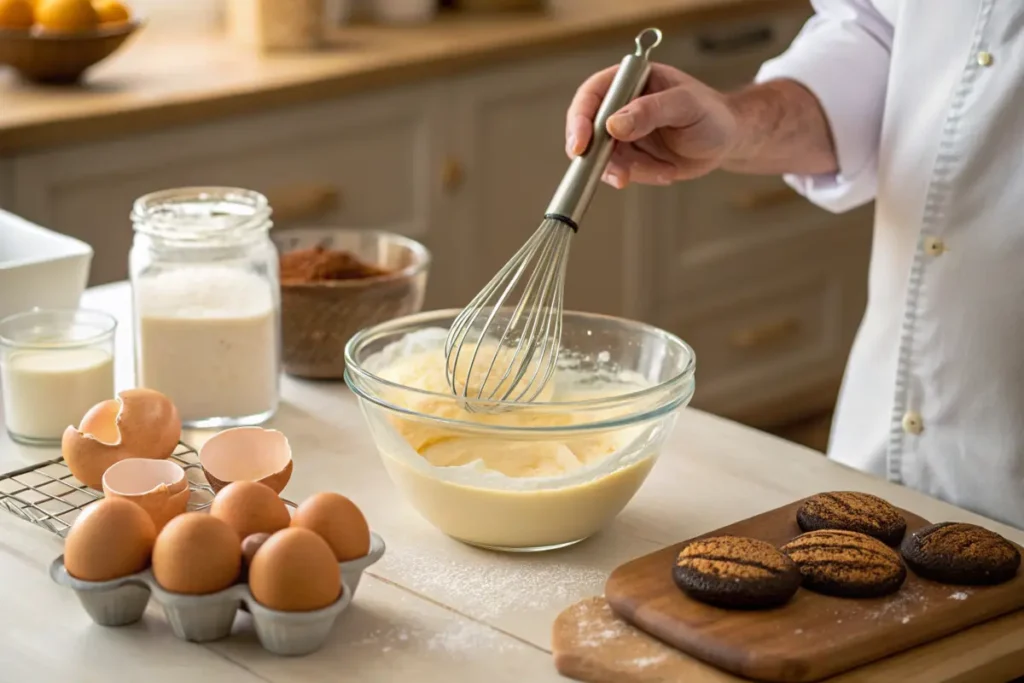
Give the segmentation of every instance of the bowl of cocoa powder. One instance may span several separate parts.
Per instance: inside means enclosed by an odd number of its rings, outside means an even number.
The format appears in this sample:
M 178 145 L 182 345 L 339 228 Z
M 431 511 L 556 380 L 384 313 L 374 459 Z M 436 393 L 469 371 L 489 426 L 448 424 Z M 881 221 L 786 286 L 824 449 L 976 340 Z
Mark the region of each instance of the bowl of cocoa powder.
M 407 237 L 382 231 L 333 228 L 293 228 L 272 232 L 280 257 L 282 361 L 284 371 L 291 376 L 321 379 L 342 379 L 344 371 L 344 348 L 349 339 L 360 329 L 421 311 L 430 263 L 430 253 L 421 243 Z

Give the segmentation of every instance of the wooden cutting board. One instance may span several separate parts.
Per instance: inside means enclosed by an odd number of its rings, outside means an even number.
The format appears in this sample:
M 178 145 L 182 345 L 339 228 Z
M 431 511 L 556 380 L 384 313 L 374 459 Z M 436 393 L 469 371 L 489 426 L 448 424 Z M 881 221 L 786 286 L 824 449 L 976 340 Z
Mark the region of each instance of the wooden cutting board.
M 594 597 L 579 602 L 562 612 L 553 623 L 552 647 L 556 669 L 564 676 L 591 683 L 740 683 L 747 681 L 697 660 L 659 641 L 626 623 L 611 610 L 604 598 Z M 1005 683 L 1017 676 L 1024 676 L 1024 611 L 1017 611 L 945 638 L 827 679 L 829 683 Z
M 991 587 L 957 587 L 924 580 L 910 572 L 899 593 L 883 598 L 861 600 L 834 598 L 801 589 L 788 604 L 778 609 L 752 612 L 716 608 L 688 598 L 673 582 L 671 568 L 683 542 L 627 563 L 614 571 L 606 584 L 605 597 L 613 610 L 630 623 L 692 656 L 742 677 L 777 683 L 803 683 L 821 680 L 953 633 L 1024 607 L 1024 571 L 1008 583 Z M 794 518 L 802 500 L 701 536 L 730 534 L 758 538 L 779 546 L 801 533 Z M 904 510 L 909 533 L 929 522 Z

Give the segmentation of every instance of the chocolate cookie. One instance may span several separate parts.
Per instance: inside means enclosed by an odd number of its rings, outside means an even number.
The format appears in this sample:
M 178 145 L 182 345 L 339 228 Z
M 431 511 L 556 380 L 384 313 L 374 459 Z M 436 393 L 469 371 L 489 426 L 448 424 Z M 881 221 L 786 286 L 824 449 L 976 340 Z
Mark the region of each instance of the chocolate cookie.
M 797 512 L 797 523 L 804 532 L 828 529 L 852 531 L 873 537 L 891 546 L 898 546 L 906 531 L 906 521 L 898 510 L 885 500 L 871 494 L 856 492 L 831 492 L 816 495 L 804 502 Z
M 674 582 L 690 597 L 719 607 L 754 609 L 776 607 L 788 601 L 799 588 L 801 577 L 794 563 L 771 544 L 755 539 L 731 536 L 719 536 L 692 541 L 679 552 L 673 571 Z
M 943 583 L 969 585 L 994 585 L 1008 581 L 1015 576 L 1021 563 L 1021 556 L 1017 547 L 998 534 L 979 526 L 963 523 L 944 522 L 925 527 L 914 532 L 906 538 L 901 547 L 903 557 L 910 568 L 919 576 Z
M 880 541 L 864 534 L 842 530 L 820 530 L 802 534 L 781 548 L 797 565 L 803 577 L 803 586 L 818 593 L 839 597 L 860 598 L 878 597 L 890 594 L 899 589 L 906 577 L 906 568 L 897 552 Z

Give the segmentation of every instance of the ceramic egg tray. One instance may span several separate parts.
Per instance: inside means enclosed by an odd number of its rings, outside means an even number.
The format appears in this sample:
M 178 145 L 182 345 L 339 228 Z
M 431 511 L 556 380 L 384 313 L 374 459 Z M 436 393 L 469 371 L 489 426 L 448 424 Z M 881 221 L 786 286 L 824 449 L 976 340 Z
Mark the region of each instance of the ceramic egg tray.
M 303 655 L 317 650 L 325 643 L 338 616 L 352 601 L 364 571 L 379 560 L 385 552 L 384 540 L 377 534 L 372 532 L 370 551 L 365 557 L 340 564 L 343 588 L 341 596 L 331 605 L 323 609 L 304 612 L 285 612 L 268 609 L 255 600 L 247 584 L 239 583 L 217 593 L 199 596 L 170 593 L 161 588 L 156 581 L 151 569 L 111 581 L 92 582 L 75 579 L 66 571 L 63 554 L 50 565 L 50 576 L 57 584 L 72 588 L 86 611 L 96 624 L 113 627 L 129 625 L 140 621 L 152 595 L 162 606 L 174 633 L 178 638 L 193 642 L 206 642 L 221 639 L 230 635 L 237 611 L 241 609 L 250 612 L 258 639 L 264 648 L 277 655 Z

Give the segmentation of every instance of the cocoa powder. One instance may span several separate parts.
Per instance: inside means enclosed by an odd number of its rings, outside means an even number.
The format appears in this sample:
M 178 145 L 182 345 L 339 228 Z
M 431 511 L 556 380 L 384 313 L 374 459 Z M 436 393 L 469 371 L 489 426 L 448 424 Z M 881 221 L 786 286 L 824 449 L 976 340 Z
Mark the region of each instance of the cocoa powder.
M 389 271 L 363 261 L 348 251 L 328 249 L 322 246 L 315 247 L 287 252 L 280 257 L 280 278 L 282 284 L 302 284 L 329 281 L 361 279 L 386 275 Z

